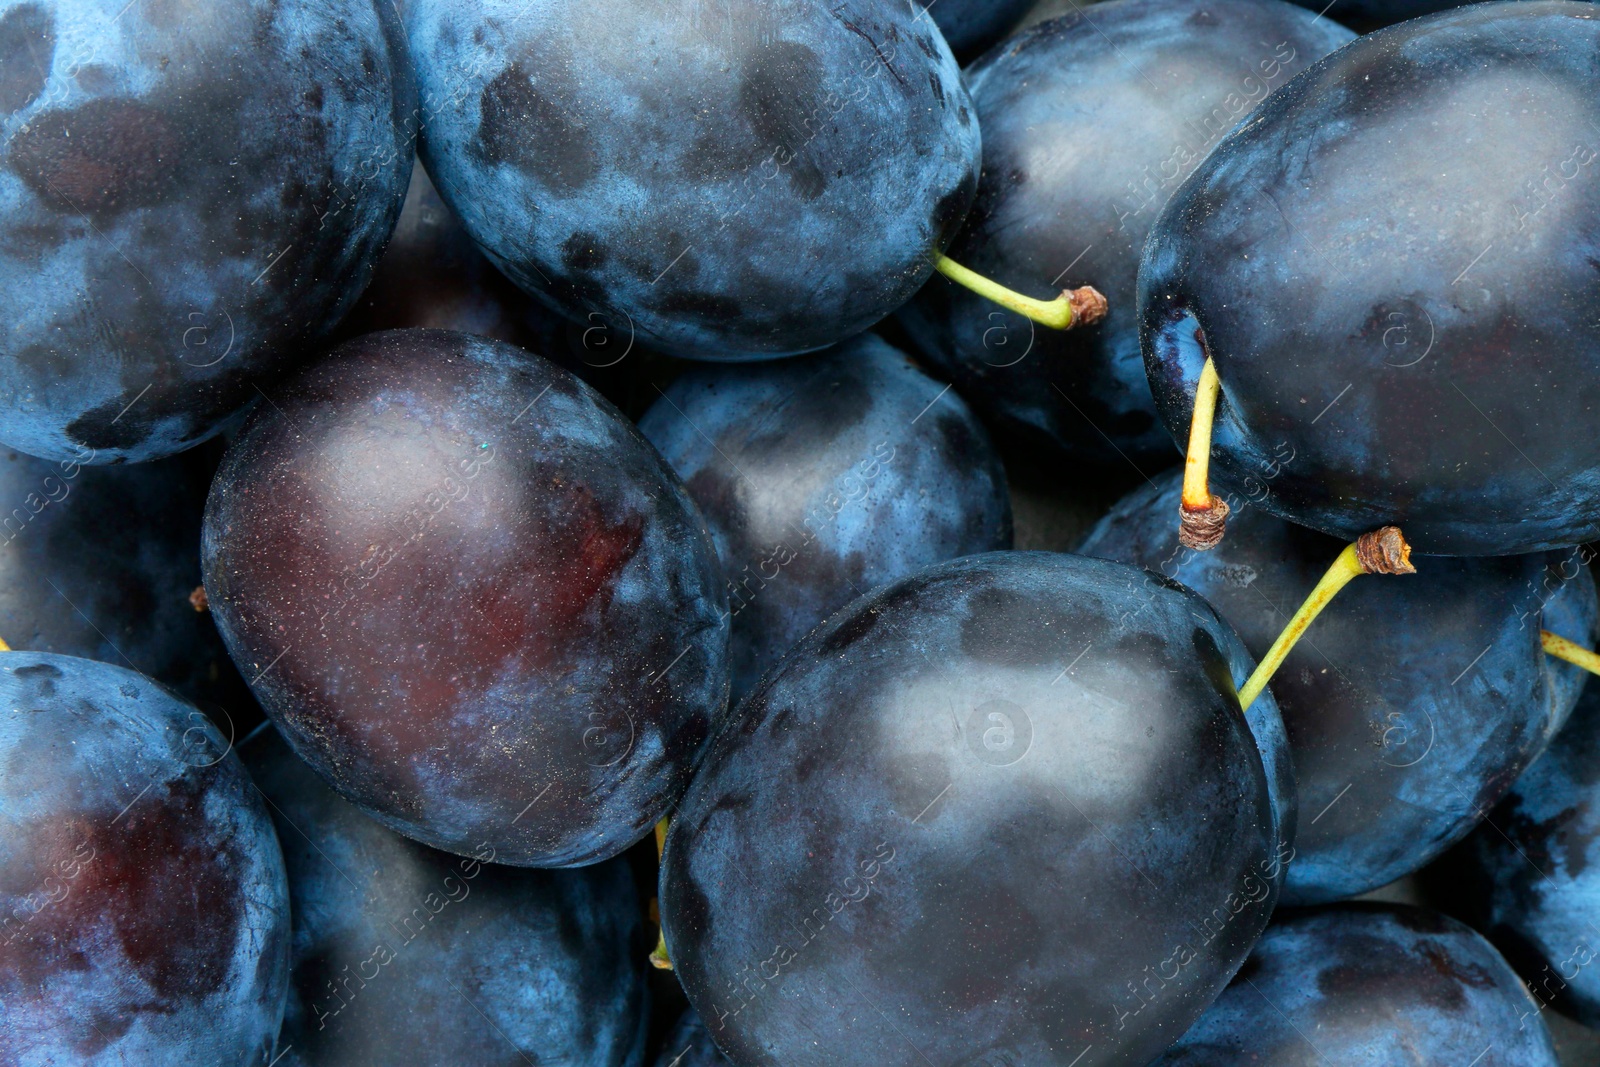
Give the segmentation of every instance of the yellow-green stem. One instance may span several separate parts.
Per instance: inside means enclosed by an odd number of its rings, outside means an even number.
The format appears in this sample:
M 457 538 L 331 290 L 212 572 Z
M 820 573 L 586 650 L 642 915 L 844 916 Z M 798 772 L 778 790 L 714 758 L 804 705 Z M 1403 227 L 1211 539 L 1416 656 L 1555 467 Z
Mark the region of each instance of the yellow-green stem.
M 1600 655 L 1565 638 L 1545 630 L 1541 630 L 1541 644 L 1546 653 L 1582 668 L 1588 672 L 1600 675 Z
M 664 930 L 659 913 L 659 902 L 656 903 L 658 930 L 658 941 L 649 958 L 651 964 L 655 969 L 672 971 L 673 965 L 665 941 Z M 670 822 L 670 817 L 663 817 L 655 827 L 655 837 L 659 862 L 664 850 L 665 842 Z
M 1410 563 L 1410 547 L 1397 527 L 1386 527 L 1363 535 L 1355 542 L 1346 546 L 1295 613 L 1239 692 L 1240 707 L 1246 711 L 1258 697 L 1294 646 L 1312 622 L 1350 580 L 1364 574 L 1407 574 L 1416 571 Z
M 1179 539 L 1183 547 L 1203 551 L 1211 549 L 1222 540 L 1230 507 L 1224 500 L 1212 496 L 1209 490 L 1209 462 L 1215 412 L 1220 391 L 1220 380 L 1212 360 L 1208 357 L 1203 366 L 1195 397 L 1182 484 Z
M 1105 297 L 1090 285 L 1074 290 L 1064 290 L 1059 296 L 1047 301 L 1025 296 L 967 268 L 942 254 L 935 254 L 934 265 L 936 270 L 952 281 L 993 302 L 1016 312 L 1042 325 L 1062 331 L 1080 325 L 1090 325 L 1104 317 L 1106 310 Z

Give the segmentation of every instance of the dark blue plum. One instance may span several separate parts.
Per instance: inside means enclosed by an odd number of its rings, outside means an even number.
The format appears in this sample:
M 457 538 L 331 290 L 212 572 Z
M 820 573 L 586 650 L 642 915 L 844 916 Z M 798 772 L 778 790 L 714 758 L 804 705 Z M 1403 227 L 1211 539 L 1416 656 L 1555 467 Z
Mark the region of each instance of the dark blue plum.
M 1573 716 L 1549 748 L 1518 781 L 1482 826 L 1441 865 L 1453 909 L 1492 939 L 1518 968 L 1541 1004 L 1549 1004 L 1592 1027 L 1600 1026 L 1600 934 L 1595 925 L 1600 912 L 1600 771 L 1600 686 L 1587 687 Z
M 11 651 L 0 658 L 0 809 L 6 828 L 0 835 L 0 1062 L 11 1065 L 260 1067 L 272 1060 L 287 989 L 290 918 L 284 860 L 265 806 L 230 744 L 199 711 L 141 674 L 76 657 Z
M 202 540 L 202 567 L 214 617 L 233 657 L 292 746 L 338 791 L 394 830 L 434 847 L 470 857 L 487 843 L 502 863 L 531 866 L 573 866 L 611 857 L 647 832 L 681 794 L 727 697 L 727 612 L 714 545 L 681 484 L 632 425 L 582 382 L 545 360 L 500 343 L 441 330 L 378 333 L 350 342 L 275 391 L 232 444 L 212 485 Z
M 362 1063 L 401 1067 L 512 1067 L 532 1062 L 632 1067 L 640 1062 L 645 1020 L 643 910 L 625 861 L 617 860 L 578 871 L 535 871 L 496 865 L 494 849 L 486 844 L 471 858 L 438 852 L 391 833 L 328 788 L 270 729 L 242 751 L 247 764 L 271 806 L 286 860 L 293 923 L 290 994 L 280 1039 L 284 1067 L 341 1067 Z
M 1575 550 L 1510 557 L 1462 559 L 1414 557 L 1416 575 L 1359 579 L 1338 595 L 1270 682 L 1287 730 L 1303 813 L 1284 887 L 1284 903 L 1310 904 L 1358 895 L 1417 870 L 1464 836 L 1501 797 L 1569 715 L 1588 674 L 1541 651 L 1542 627 L 1587 646 L 1593 642 L 1599 612 L 1593 578 Z M 1150 568 L 1195 590 L 1236 627 L 1249 653 L 1261 657 L 1343 547 L 1336 539 L 1286 522 L 1238 500 L 1227 537 L 1209 553 L 1180 549 L 1176 538 L 1181 476 L 1175 472 L 1128 496 L 1088 535 L 1080 552 Z
M 703 1021 L 691 1007 L 686 1009 L 672 1029 L 655 1063 L 655 1067 L 728 1067 L 728 1061 L 714 1043 Z
M 1461 6 L 1470 0 L 1330 0 L 1291 0 L 1296 3 L 1344 23 L 1363 32 L 1402 21 Z
M 339 326 L 340 341 L 386 329 L 415 328 L 449 329 L 512 343 L 553 360 L 621 403 L 643 350 L 627 336 L 616 336 L 596 317 L 581 325 L 554 313 L 513 284 L 482 255 L 441 197 L 423 167 L 416 165 L 394 233 L 361 299 Z
M 955 260 L 1019 291 L 1042 297 L 1089 283 L 1110 302 L 1105 321 L 1063 333 L 1038 326 L 938 276 L 900 315 L 937 372 L 953 381 L 988 416 L 1049 447 L 1098 461 L 1128 461 L 1152 471 L 1178 457 L 1157 415 L 1140 352 L 1135 280 L 1146 235 L 1169 196 L 1211 148 L 1272 90 L 1354 36 L 1339 25 L 1277 0 L 1118 0 L 1085 10 L 1081 6 L 1023 32 L 970 67 L 966 76 L 983 132 L 983 174 L 966 225 L 948 249 Z
M 1133 567 L 1065 555 L 1007 552 L 950 561 L 879 589 L 833 616 L 786 656 L 720 730 L 667 835 L 660 899 L 668 947 L 686 991 L 716 1042 L 738 1067 L 822 1061 L 842 1067 L 985 1063 L 1144 1064 L 1182 1034 L 1238 968 L 1273 908 L 1283 843 L 1292 835 L 1293 791 L 1277 709 L 1265 693 L 1246 719 L 1234 690 L 1252 664 L 1234 632 L 1198 596 Z
M 921 373 L 903 354 L 871 334 L 816 357 L 751 365 L 702 368 L 679 377 L 643 417 L 639 428 L 677 472 L 709 523 L 727 581 L 733 699 L 737 701 L 782 654 L 826 616 L 870 589 L 945 559 L 1011 547 L 1010 509 L 1004 470 L 981 425 L 955 393 Z
M 127 666 L 168 685 L 215 716 L 225 734 L 249 728 L 259 716 L 208 615 L 196 609 L 192 596 L 201 583 L 199 556 L 201 521 L 214 455 L 204 449 L 162 461 L 115 469 L 91 467 L 75 461 L 50 462 L 0 450 L 0 637 L 14 648 L 76 656 Z
M 1472 930 L 1445 916 L 1409 906 L 1343 905 L 1290 915 L 1271 924 L 1234 980 L 1189 1033 L 1150 1067 L 1309 1067 L 1333 1064 L 1422 1064 L 1470 1067 L 1559 1067 L 1551 1038 L 1529 995 L 1500 954 Z
M 1034 0 L 912 0 L 915 9 L 919 9 L 937 25 L 953 53 L 962 61 L 975 56 L 1004 36 L 1030 8 Z
M 1280 88 L 1214 150 L 1174 195 L 1152 231 L 1140 270 L 1139 305 L 1149 380 L 1164 420 L 1177 439 L 1187 440 L 1195 388 L 1208 353 L 1222 381 L 1212 453 L 1213 481 L 1238 493 L 1267 466 L 1280 467 L 1260 507 L 1347 540 L 1384 524 L 1400 525 L 1419 554 L 1502 555 L 1574 545 L 1600 537 L 1600 437 L 1590 431 L 1600 403 L 1600 289 L 1593 284 L 1600 246 L 1600 147 L 1591 146 L 1600 123 L 1600 24 L 1590 3 L 1541 1 L 1476 4 L 1360 37 Z
M 979 129 L 954 59 L 931 20 L 899 0 L 728 0 L 710 9 L 696 0 L 565 2 L 554 0 L 408 0 L 407 22 L 428 121 L 423 132 L 422 160 L 469 232 L 508 277 L 573 319 L 676 355 L 707 359 L 761 358 L 818 349 L 863 331 L 907 300 L 932 272 L 932 257 L 961 223 L 978 177 Z
M 308 352 L 359 295 L 399 213 L 412 161 L 417 106 L 402 29 L 391 4 L 380 0 L 247 0 L 218 4 L 104 0 L 0 0 L 0 296 L 9 322 L 0 350 L 0 442 L 49 460 L 106 463 L 168 456 L 213 435 L 227 416 L 258 397 L 256 386 Z

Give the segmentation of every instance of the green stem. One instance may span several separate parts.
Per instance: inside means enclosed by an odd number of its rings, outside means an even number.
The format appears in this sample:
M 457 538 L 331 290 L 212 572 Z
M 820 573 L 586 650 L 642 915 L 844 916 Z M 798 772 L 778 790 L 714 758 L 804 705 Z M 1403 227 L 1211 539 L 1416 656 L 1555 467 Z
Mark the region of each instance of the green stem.
M 967 268 L 942 254 L 935 254 L 934 265 L 936 270 L 952 281 L 993 302 L 1016 312 L 1042 325 L 1059 330 L 1066 330 L 1075 326 L 1092 324 L 1103 318 L 1106 312 L 1105 296 L 1089 285 L 1075 290 L 1065 290 L 1056 298 L 1046 301 L 1025 296 Z

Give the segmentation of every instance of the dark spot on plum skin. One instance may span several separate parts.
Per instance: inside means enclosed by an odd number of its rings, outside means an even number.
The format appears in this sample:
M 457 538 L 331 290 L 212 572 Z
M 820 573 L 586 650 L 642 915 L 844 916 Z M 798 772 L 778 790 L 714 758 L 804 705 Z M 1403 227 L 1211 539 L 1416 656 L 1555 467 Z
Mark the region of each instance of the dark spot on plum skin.
M 81 213 L 100 220 L 131 209 L 164 203 L 178 194 L 176 178 L 183 153 L 183 139 L 164 114 L 136 100 L 94 99 L 73 110 L 47 112 L 36 117 L 10 141 L 9 165 L 33 192 L 60 212 Z
M 43 89 L 53 62 L 55 43 L 53 18 L 49 12 L 33 4 L 25 4 L 8 11 L 0 21 L 0 114 L 15 113 L 31 104 Z
M 768 44 L 739 83 L 739 106 L 747 124 L 769 151 L 781 146 L 794 157 L 783 170 L 797 196 L 806 201 L 818 199 L 827 188 L 828 177 L 809 151 L 822 121 L 831 121 L 832 115 L 824 108 L 819 73 L 825 66 L 812 49 L 794 42 L 780 41 Z
M 571 235 L 562 247 L 563 264 L 569 272 L 580 273 L 598 270 L 604 266 L 608 258 L 605 248 L 601 245 L 598 236 L 589 232 L 578 232 Z
M 50 833 L 70 853 L 82 841 L 87 859 L 70 882 L 70 893 L 35 914 L 10 939 L 0 942 L 0 972 L 16 976 L 24 985 L 39 985 L 61 971 L 88 971 L 90 954 L 103 950 L 94 941 L 102 924 L 109 922 L 125 957 L 161 1000 L 149 1008 L 168 1013 L 215 993 L 229 973 L 242 916 L 233 903 L 241 899 L 238 858 L 229 854 L 227 838 L 211 838 L 206 822 L 206 789 L 200 784 L 182 779 L 167 784 L 165 794 L 156 789 L 119 816 L 116 812 L 90 813 L 76 833 Z M 182 936 L 174 936 L 174 924 L 181 924 Z
M 571 193 L 590 182 L 599 171 L 599 158 L 587 128 L 563 101 L 550 99 L 536 88 L 526 67 L 515 61 L 489 82 L 479 98 L 480 126 L 471 151 L 488 164 L 509 164 L 556 189 Z

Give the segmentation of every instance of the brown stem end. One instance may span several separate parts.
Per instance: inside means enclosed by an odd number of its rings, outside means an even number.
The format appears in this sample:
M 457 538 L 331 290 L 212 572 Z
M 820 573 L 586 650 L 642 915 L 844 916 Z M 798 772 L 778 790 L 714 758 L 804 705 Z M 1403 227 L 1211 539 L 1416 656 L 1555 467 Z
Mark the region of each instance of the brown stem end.
M 1207 551 L 1219 544 L 1225 533 L 1226 522 L 1231 510 L 1228 504 L 1219 497 L 1212 497 L 1207 504 L 1198 507 L 1183 503 L 1180 508 L 1179 543 L 1186 548 L 1199 551 Z
M 1411 547 L 1398 527 L 1386 526 L 1359 536 L 1355 546 L 1357 558 L 1365 573 L 1393 575 L 1415 573 L 1415 567 L 1410 563 Z
M 1070 327 L 1093 325 L 1104 319 L 1108 311 L 1108 303 L 1106 297 L 1093 286 L 1084 286 L 1077 289 L 1063 291 L 1063 295 L 1071 306 L 1072 316 Z
M 188 601 L 197 613 L 207 612 L 209 608 L 209 600 L 205 589 L 203 585 L 197 587 L 189 594 Z

